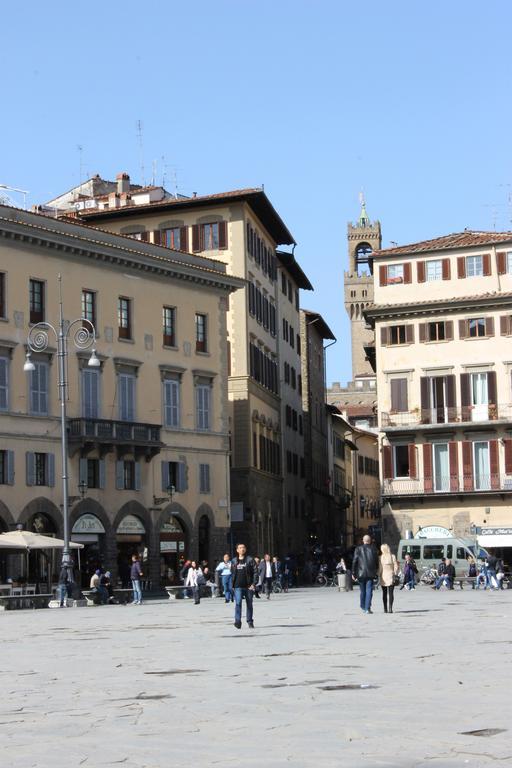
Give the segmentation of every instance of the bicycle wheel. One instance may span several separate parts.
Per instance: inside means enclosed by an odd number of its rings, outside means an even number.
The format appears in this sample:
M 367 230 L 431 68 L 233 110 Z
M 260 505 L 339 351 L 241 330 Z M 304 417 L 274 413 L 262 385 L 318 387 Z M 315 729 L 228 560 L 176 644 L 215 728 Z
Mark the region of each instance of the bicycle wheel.
M 319 586 L 325 586 L 327 585 L 327 581 L 326 577 L 322 574 L 319 574 L 316 579 L 316 584 Z

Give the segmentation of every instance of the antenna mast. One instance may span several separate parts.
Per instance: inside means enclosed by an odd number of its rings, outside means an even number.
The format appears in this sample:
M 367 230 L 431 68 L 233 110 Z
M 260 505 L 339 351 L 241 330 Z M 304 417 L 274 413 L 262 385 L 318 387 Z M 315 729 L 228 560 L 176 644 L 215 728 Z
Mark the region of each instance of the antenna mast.
M 142 186 L 146 186 L 145 177 L 144 161 L 143 144 L 143 128 L 142 121 L 139 119 L 137 122 L 137 134 L 139 146 L 139 158 L 141 178 L 141 182 Z

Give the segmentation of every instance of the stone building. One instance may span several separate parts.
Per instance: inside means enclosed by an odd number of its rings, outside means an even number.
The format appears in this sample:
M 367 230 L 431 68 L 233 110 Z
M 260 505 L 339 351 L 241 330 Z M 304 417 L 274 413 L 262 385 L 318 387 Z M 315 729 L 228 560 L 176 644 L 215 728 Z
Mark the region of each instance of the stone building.
M 319 313 L 301 309 L 300 318 L 302 385 L 302 403 L 304 418 L 304 439 L 306 507 L 306 517 L 310 545 L 332 545 L 336 536 L 334 522 L 332 516 L 330 492 L 327 414 L 325 404 L 325 354 L 324 339 L 334 344 L 336 339 L 330 328 Z
M 374 304 L 365 310 L 366 318 L 375 327 L 379 421 L 382 452 L 383 537 L 396 543 L 408 529 L 416 533 L 420 526 L 439 525 L 462 537 L 479 531 L 489 547 L 494 540 L 511 562 L 512 542 L 510 505 L 512 490 L 512 358 L 509 351 L 512 328 L 512 233 L 465 232 L 375 252 L 375 285 Z
M 228 301 L 243 284 L 218 261 L 165 248 L 73 222 L 0 206 L 0 420 L 2 439 L 0 454 L 0 526 L 5 531 L 18 525 L 50 535 L 62 536 L 60 427 L 57 381 L 56 342 L 30 357 L 36 369 L 27 375 L 23 370 L 28 332 L 39 321 L 57 325 L 59 304 L 57 275 L 62 275 L 64 318 L 85 318 L 93 323 L 97 331 L 96 350 L 101 365 L 94 369 L 87 366 L 88 353 L 77 351 L 71 341 L 68 347 L 69 399 L 67 403 L 69 452 L 70 527 L 73 539 L 85 544 L 82 560 L 83 584 L 88 583 L 91 569 L 100 564 L 118 574 L 136 550 L 143 556 L 145 575 L 154 588 L 171 580 L 183 555 L 212 559 L 221 556 L 229 539 L 229 432 L 227 322 Z M 47 562 L 33 553 L 30 578 L 43 578 Z M 4 558 L 2 577 L 17 577 L 18 573 L 7 573 Z M 50 565 L 54 575 L 59 562 L 56 555 Z
M 344 298 L 345 308 L 350 321 L 352 372 L 352 378 L 345 387 L 335 381 L 327 391 L 327 402 L 341 410 L 352 424 L 363 427 L 372 427 L 376 425 L 376 382 L 374 368 L 375 347 L 373 330 L 367 326 L 363 312 L 373 301 L 373 251 L 380 249 L 382 240 L 380 221 L 372 222 L 368 216 L 364 199 L 362 197 L 359 221 L 347 224 L 348 270 L 344 272 Z
M 209 195 L 177 198 L 169 195 L 162 187 L 133 188 L 126 174 L 118 174 L 116 191 L 91 199 L 83 195 L 75 202 L 69 192 L 63 204 L 56 198 L 47 204 L 52 210 L 60 205 L 63 215 L 72 215 L 91 226 L 127 235 L 139 240 L 208 256 L 224 265 L 228 273 L 246 280 L 245 287 L 230 298 L 227 320 L 229 383 L 229 420 L 231 451 L 230 479 L 232 536 L 246 541 L 252 552 L 275 551 L 287 546 L 290 532 L 283 541 L 283 471 L 282 414 L 287 405 L 296 411 L 296 392 L 290 387 L 281 385 L 280 377 L 284 369 L 280 356 L 278 305 L 280 294 L 276 248 L 280 245 L 294 245 L 294 239 L 262 189 L 248 189 Z M 300 478 L 297 478 L 297 490 L 292 497 L 300 497 Z
M 314 290 L 292 253 L 277 251 L 278 269 L 278 299 L 280 382 L 281 402 L 283 488 L 283 507 L 281 541 L 283 553 L 302 554 L 308 543 L 308 534 L 306 518 L 306 478 L 304 444 L 304 426 L 302 372 L 301 368 L 302 344 L 300 329 L 300 290 Z

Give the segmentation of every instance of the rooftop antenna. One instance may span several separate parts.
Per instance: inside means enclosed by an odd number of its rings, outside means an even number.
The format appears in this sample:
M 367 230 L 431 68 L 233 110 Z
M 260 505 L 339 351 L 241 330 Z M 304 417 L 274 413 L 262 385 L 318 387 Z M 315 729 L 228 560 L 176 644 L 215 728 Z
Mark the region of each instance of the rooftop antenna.
M 29 191 L 24 190 L 0 183 L 0 190 L 4 190 L 12 192 L 16 192 L 23 195 L 23 209 L 26 210 L 26 197 L 29 193 Z M 0 197 L 0 204 L 12 206 L 13 204 L 8 195 Z
M 176 170 L 174 167 L 172 176 L 173 176 L 174 195 L 177 200 L 178 198 L 178 193 L 177 174 Z
M 141 178 L 141 182 L 142 186 L 145 186 L 145 171 L 144 166 L 143 143 L 143 128 L 142 121 L 139 119 L 136 124 L 137 128 L 137 134 L 139 146 L 139 158 Z
M 166 171 L 165 156 L 163 155 L 161 156 L 162 172 L 162 186 L 165 190 L 166 176 Z
M 151 185 L 155 187 L 156 181 L 157 165 L 157 161 L 155 158 L 152 162 L 152 174 Z
M 79 154 L 79 188 L 80 188 L 82 184 L 83 168 L 83 146 L 79 144 L 77 146 L 77 150 Z

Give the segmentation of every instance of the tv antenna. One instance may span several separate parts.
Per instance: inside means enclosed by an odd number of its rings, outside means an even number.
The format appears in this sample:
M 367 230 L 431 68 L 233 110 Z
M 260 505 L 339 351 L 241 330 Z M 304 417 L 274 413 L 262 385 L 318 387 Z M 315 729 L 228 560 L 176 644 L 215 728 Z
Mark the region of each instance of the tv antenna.
M 140 166 L 141 182 L 142 186 L 146 186 L 145 177 L 144 161 L 143 142 L 143 128 L 142 121 L 139 119 L 136 124 L 137 128 L 137 133 L 139 148 L 139 162 Z
M 24 190 L 17 188 L 12 187 L 12 186 L 0 183 L 0 190 L 4 190 L 8 192 L 14 192 L 19 193 L 23 195 L 23 209 L 26 210 L 26 198 L 29 193 L 29 191 Z M 10 206 L 15 207 L 12 201 L 8 195 L 0 195 L 0 204 L 2 204 Z

